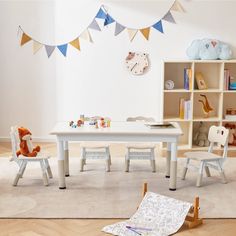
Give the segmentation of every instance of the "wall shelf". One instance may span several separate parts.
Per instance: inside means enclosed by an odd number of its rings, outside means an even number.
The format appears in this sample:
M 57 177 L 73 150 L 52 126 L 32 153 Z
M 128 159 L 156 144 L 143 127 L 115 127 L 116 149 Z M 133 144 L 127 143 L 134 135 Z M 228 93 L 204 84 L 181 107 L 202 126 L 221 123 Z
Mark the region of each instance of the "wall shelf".
M 212 125 L 224 125 L 227 123 L 232 123 L 236 125 L 236 120 L 229 120 L 225 119 L 226 109 L 229 108 L 236 108 L 236 90 L 225 90 L 224 71 L 229 70 L 231 76 L 236 78 L 236 60 L 203 60 L 205 61 L 197 60 L 179 60 L 174 61 L 164 61 L 163 86 L 163 121 L 170 121 L 179 122 L 184 134 L 179 141 L 179 149 L 205 150 L 208 147 L 200 147 L 195 144 L 193 140 L 194 135 L 199 126 L 200 122 L 204 122 L 208 128 Z M 199 100 L 205 100 L 200 94 L 206 95 L 209 102 L 213 109 L 213 111 L 209 113 L 209 117 L 206 119 L 202 106 Z M 180 101 L 181 99 L 190 103 L 190 109 L 188 106 L 188 113 L 190 113 L 189 117 L 183 119 L 180 116 Z M 207 85 L 207 89 L 199 90 L 197 85 L 195 76 L 196 72 L 201 72 Z M 184 88 L 184 68 L 191 69 L 192 75 L 192 81 L 188 90 Z M 175 86 L 173 90 L 165 90 L 165 81 L 172 80 Z M 229 150 L 236 150 L 236 146 L 230 146 Z M 222 150 L 218 146 L 217 149 Z

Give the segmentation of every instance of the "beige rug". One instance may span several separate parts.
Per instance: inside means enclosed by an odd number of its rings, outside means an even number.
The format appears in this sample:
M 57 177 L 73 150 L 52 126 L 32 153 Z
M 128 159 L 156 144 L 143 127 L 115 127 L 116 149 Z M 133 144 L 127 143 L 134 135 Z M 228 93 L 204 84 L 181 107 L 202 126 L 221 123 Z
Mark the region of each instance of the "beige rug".
M 38 164 L 34 163 L 26 169 L 24 178 L 20 180 L 18 187 L 13 187 L 12 183 L 17 167 L 16 163 L 11 162 L 6 158 L 0 158 L 0 217 L 15 218 L 129 218 L 135 211 L 141 200 L 141 191 L 143 182 L 148 182 L 149 186 L 149 190 L 175 198 L 192 202 L 195 196 L 200 196 L 201 213 L 201 217 L 208 218 L 236 218 L 236 206 L 235 202 L 236 190 L 236 159 L 232 158 L 228 160 L 225 166 L 228 184 L 221 184 L 218 174 L 212 171 L 215 176 L 210 178 L 203 178 L 203 187 L 199 188 L 195 187 L 196 175 L 198 174 L 194 172 L 189 172 L 185 181 L 180 180 L 180 175 L 184 159 L 179 159 L 178 184 L 178 189 L 174 192 L 168 191 L 168 179 L 165 178 L 165 159 L 161 158 L 157 159 L 157 173 L 151 173 L 148 161 L 135 161 L 131 162 L 131 173 L 124 173 L 124 162 L 123 158 L 114 158 L 112 161 L 112 170 L 109 174 L 104 171 L 104 164 L 100 161 L 88 161 L 85 172 L 79 173 L 79 158 L 70 158 L 71 176 L 66 178 L 67 184 L 67 190 L 59 190 L 57 180 L 57 162 L 56 158 L 51 158 L 50 162 L 54 176 L 50 182 L 50 186 L 44 187 L 42 183 L 40 170 Z

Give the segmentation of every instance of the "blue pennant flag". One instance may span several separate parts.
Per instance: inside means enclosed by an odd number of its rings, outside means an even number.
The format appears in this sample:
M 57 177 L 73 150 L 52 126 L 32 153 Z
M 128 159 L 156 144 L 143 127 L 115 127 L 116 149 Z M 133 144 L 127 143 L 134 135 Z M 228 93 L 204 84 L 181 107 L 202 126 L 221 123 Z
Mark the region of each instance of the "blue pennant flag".
M 104 26 L 105 26 L 114 22 L 116 21 L 108 14 L 107 15 L 104 22 Z
M 57 47 L 64 56 L 66 57 L 67 49 L 68 44 L 65 44 L 61 45 L 57 46 Z
M 161 20 L 159 21 L 152 26 L 154 28 L 162 33 L 164 33 L 163 30 L 162 24 Z
M 95 18 L 106 19 L 107 15 L 103 10 L 104 9 L 100 8 Z

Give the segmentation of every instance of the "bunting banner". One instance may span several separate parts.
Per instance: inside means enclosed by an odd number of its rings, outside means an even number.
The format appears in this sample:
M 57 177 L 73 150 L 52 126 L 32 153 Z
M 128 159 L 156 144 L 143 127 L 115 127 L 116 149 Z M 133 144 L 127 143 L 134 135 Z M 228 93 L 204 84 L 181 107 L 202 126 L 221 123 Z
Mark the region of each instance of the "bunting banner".
M 81 51 L 80 39 L 83 39 L 93 44 L 93 40 L 91 35 L 90 30 L 102 31 L 99 21 L 101 20 L 105 21 L 102 23 L 103 27 L 108 26 L 113 23 L 115 23 L 115 27 L 114 36 L 116 36 L 123 32 L 126 29 L 128 33 L 129 40 L 132 42 L 136 36 L 139 31 L 144 38 L 149 41 L 151 29 L 158 31 L 164 35 L 163 21 L 174 24 L 176 24 L 175 19 L 171 11 L 179 12 L 184 14 L 186 12 L 182 5 L 180 4 L 179 0 L 175 0 L 171 6 L 161 19 L 160 19 L 153 24 L 143 28 L 131 28 L 122 24 L 118 22 L 111 16 L 103 5 L 101 6 L 96 15 L 87 28 L 83 30 L 81 34 L 79 34 L 76 38 L 69 41 L 69 42 L 58 45 L 48 45 L 38 41 L 34 39 L 29 35 L 23 31 L 20 25 L 18 30 L 21 34 L 20 43 L 21 47 L 31 41 L 33 42 L 33 54 L 36 54 L 43 47 L 45 47 L 46 53 L 48 58 L 52 55 L 56 48 L 57 48 L 60 53 L 65 57 L 67 56 L 68 45 L 80 51 Z

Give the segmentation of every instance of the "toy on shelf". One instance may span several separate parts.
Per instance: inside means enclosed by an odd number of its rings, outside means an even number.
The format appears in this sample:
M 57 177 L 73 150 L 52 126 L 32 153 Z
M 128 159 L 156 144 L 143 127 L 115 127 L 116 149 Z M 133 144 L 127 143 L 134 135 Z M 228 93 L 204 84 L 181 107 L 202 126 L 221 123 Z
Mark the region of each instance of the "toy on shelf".
M 209 146 L 210 142 L 209 144 L 208 137 L 208 129 L 204 124 L 203 122 L 200 122 L 199 126 L 196 133 L 195 134 L 195 135 L 193 140 L 196 145 L 201 147 L 205 147 Z
M 226 111 L 225 119 L 228 120 L 235 120 L 236 122 L 236 108 L 227 108 Z
M 17 156 L 21 155 L 29 157 L 36 157 L 38 153 L 39 151 L 40 153 L 40 146 L 33 147 L 31 135 L 32 135 L 31 132 L 27 129 L 23 127 L 19 127 L 18 130 L 20 142 L 20 150 L 17 151 Z
M 203 100 L 198 100 L 201 104 L 202 102 L 202 109 L 205 115 L 205 118 L 209 118 L 209 113 L 214 110 L 210 105 L 208 99 L 206 95 L 202 94 L 199 95 L 202 96 L 204 98 L 204 102 Z
M 194 40 L 188 48 L 186 52 L 187 56 L 191 59 L 196 60 L 217 60 L 215 59 L 227 60 L 232 58 L 232 51 L 229 45 L 218 40 L 212 39 L 196 39 L 198 40 Z
M 228 143 L 230 145 L 236 146 L 236 124 L 231 123 L 227 123 L 223 126 L 225 126 L 225 128 L 229 130 L 229 134 Z

